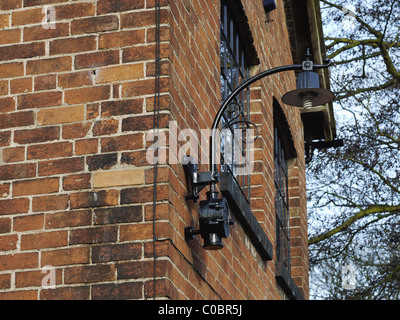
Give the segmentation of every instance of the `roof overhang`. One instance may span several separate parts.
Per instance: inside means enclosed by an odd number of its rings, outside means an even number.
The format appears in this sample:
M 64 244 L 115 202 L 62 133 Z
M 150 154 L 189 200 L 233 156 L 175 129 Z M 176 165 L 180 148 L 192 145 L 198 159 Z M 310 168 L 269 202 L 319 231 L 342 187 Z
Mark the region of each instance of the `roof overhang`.
M 284 0 L 286 14 L 292 53 L 294 63 L 302 63 L 307 48 L 311 48 L 313 56 L 314 62 L 318 64 L 322 64 L 326 53 L 326 48 L 324 42 L 321 13 L 318 0 Z M 323 140 L 330 141 L 336 138 L 336 126 L 332 103 L 308 109 L 300 108 L 305 132 L 305 139 L 308 141 L 325 139 Z M 330 89 L 329 72 L 327 68 L 318 70 L 320 77 L 320 88 Z

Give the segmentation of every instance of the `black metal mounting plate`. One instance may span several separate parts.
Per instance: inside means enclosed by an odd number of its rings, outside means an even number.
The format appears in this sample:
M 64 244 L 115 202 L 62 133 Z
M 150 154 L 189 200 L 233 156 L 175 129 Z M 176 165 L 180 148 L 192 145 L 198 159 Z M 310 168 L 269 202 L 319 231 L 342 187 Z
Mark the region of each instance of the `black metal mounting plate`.
M 198 172 L 198 166 L 194 158 L 189 156 L 185 156 L 183 160 L 183 165 L 186 177 L 187 183 L 188 194 L 185 196 L 186 200 L 192 200 L 196 203 L 199 198 L 199 193 L 203 188 L 211 183 L 215 183 L 219 182 L 219 176 L 218 172 L 209 171 L 207 172 Z

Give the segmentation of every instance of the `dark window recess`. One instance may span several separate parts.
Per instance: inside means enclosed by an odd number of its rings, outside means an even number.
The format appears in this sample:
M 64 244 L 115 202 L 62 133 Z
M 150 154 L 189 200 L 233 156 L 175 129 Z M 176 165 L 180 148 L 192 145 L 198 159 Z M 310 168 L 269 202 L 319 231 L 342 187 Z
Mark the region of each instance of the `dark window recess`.
M 275 192 L 275 203 L 276 225 L 276 251 L 277 261 L 282 262 L 290 276 L 290 270 L 291 266 L 290 259 L 290 245 L 289 222 L 289 205 L 288 170 L 287 161 L 282 142 L 276 126 L 274 129 L 274 160 L 275 170 L 274 174 Z

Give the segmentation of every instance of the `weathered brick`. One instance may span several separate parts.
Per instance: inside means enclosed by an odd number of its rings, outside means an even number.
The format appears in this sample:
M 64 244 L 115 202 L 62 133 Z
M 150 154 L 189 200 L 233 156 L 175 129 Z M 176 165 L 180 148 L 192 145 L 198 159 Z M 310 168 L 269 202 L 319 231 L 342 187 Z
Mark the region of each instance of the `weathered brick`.
M 136 222 L 142 221 L 143 217 L 142 208 L 139 204 L 138 206 L 127 206 L 121 207 L 105 208 L 95 209 L 94 224 L 98 225 L 107 224 L 123 223 Z
M 89 226 L 91 225 L 92 215 L 90 210 L 71 210 L 69 211 L 60 212 L 52 213 L 46 213 L 45 218 L 45 229 L 53 229 L 69 227 Z
M 79 157 L 74 158 L 69 158 L 56 160 L 46 161 L 40 162 L 38 170 L 39 176 L 55 175 L 59 174 L 74 173 L 79 172 L 84 170 L 84 159 Z
M 81 122 L 79 123 L 69 124 L 63 125 L 62 130 L 62 138 L 65 139 L 76 139 L 85 137 L 89 132 L 90 128 L 91 130 L 92 124 L 90 123 Z
M 51 90 L 56 88 L 57 78 L 57 76 L 53 74 L 49 74 L 51 75 L 47 75 L 39 76 L 35 77 L 34 82 L 34 91 L 40 91 L 47 90 Z
M 68 209 L 68 195 L 53 195 L 51 196 L 45 196 L 37 197 L 33 198 L 32 204 L 32 208 L 34 212 L 58 211 L 59 211 Z
M 137 151 L 127 152 L 122 153 L 121 158 L 121 164 L 131 165 L 138 166 L 148 166 L 149 164 L 146 158 L 146 156 L 147 150 L 141 150 Z
M 23 161 L 25 158 L 25 148 L 23 147 L 18 147 L 14 148 L 7 148 L 3 149 L 3 160 L 5 163 L 9 163 Z
M 0 98 L 0 112 L 10 112 L 15 111 L 15 109 L 16 103 L 14 98 L 12 97 L 8 97 L 6 98 Z M 0 117 L 0 124 L 1 122 L 2 121 Z
M 130 82 L 126 82 L 122 84 L 122 96 L 125 97 L 138 96 L 143 95 L 147 95 L 151 94 L 152 90 L 152 86 L 151 84 L 152 80 L 146 79 L 142 80 L 134 81 Z M 160 80 L 159 87 L 160 93 L 168 92 L 170 83 L 168 78 L 164 78 Z
M 42 273 L 42 270 L 37 270 L 33 271 L 30 271 L 16 272 L 15 277 L 15 285 L 17 288 L 30 287 L 41 287 L 42 285 L 43 278 L 45 277 L 46 273 Z M 62 269 L 55 270 L 55 284 L 58 285 L 62 283 L 62 271 Z
M 61 39 L 57 39 L 50 42 L 50 53 L 51 55 L 71 53 L 89 51 L 96 50 L 96 36 L 87 36 L 85 37 L 71 38 Z
M 2 0 L 2 1 L 0 4 L 0 10 L 10 10 L 17 9 L 22 7 L 23 0 Z
M 60 57 L 58 58 L 42 59 L 36 60 L 32 60 L 27 62 L 27 75 L 45 74 L 57 72 L 68 71 L 72 69 L 72 57 Z
M 61 249 L 46 251 L 42 252 L 41 257 L 41 262 L 42 266 L 48 265 L 57 266 L 62 266 L 78 264 L 86 264 L 90 262 L 90 247 L 73 247 L 75 248 Z
M 127 262 L 118 264 L 117 271 L 118 279 L 133 279 L 148 278 L 152 277 L 154 272 L 153 267 L 153 261 L 133 261 L 131 262 Z M 158 260 L 156 266 L 156 273 L 158 277 L 166 276 L 168 268 L 168 264 L 167 260 Z
M 24 301 L 29 300 L 37 300 L 38 292 L 37 290 L 12 290 L 14 291 L 10 291 L 0 292 L 0 300 L 20 300 Z
M 63 189 L 66 190 L 71 191 L 69 190 L 89 189 L 91 186 L 91 175 L 86 173 L 83 174 L 69 175 L 63 178 Z
M 43 19 L 44 16 L 42 12 L 42 8 L 35 8 L 33 9 L 31 8 L 27 10 L 16 11 L 12 12 L 12 26 L 26 25 L 30 24 L 41 23 Z
M 0 78 L 6 78 L 19 77 L 24 75 L 24 64 L 21 62 L 16 62 L 14 63 L 0 64 Z
M 75 69 L 90 68 L 104 66 L 108 65 L 119 64 L 119 53 L 118 49 L 113 51 L 101 51 L 97 52 L 78 55 L 75 58 Z
M 62 92 L 58 91 L 53 92 L 48 92 L 36 93 L 24 95 L 19 96 L 18 99 L 17 106 L 19 110 L 28 109 L 42 108 L 54 106 L 61 105 L 62 101 Z
M 0 255 L 0 271 L 7 270 L 25 269 L 30 268 L 34 268 L 38 267 L 38 253 L 36 252 L 31 252 L 27 253 L 20 253 L 5 255 Z
M 144 183 L 144 169 L 132 169 L 130 170 L 117 171 L 95 172 L 93 174 L 93 188 L 104 188 L 111 187 L 124 186 L 135 185 Z
M 129 188 L 121 190 L 121 204 L 140 203 L 145 199 L 149 202 L 153 200 L 153 187 L 135 187 L 133 188 Z M 157 188 L 157 196 L 156 200 L 159 201 L 168 200 L 168 185 L 158 185 Z
M 44 225 L 44 215 L 42 214 L 37 214 L 33 215 L 28 215 L 18 216 L 14 217 L 13 222 L 13 231 L 30 231 L 35 230 L 42 229 Z
M 94 16 L 95 14 L 95 3 L 88 2 L 84 3 L 76 3 L 57 6 L 56 16 L 57 20 L 73 19 L 75 18 L 89 16 Z
M 93 120 L 99 117 L 100 113 L 100 103 L 90 103 L 92 104 L 87 104 L 86 109 L 86 119 L 89 120 Z
M 0 218 L 0 234 L 7 233 L 11 232 L 11 219 L 9 218 Z M 0 287 L 1 289 L 1 284 Z
M 81 155 L 94 154 L 98 152 L 98 140 L 96 139 L 81 139 L 83 140 L 79 140 L 75 141 L 75 154 L 77 155 Z
M 18 235 L 14 234 L 12 235 L 0 235 L 0 252 L 16 250 L 17 248 L 18 239 Z
M 70 231 L 70 244 L 92 244 L 101 243 L 116 242 L 118 235 L 118 228 L 115 226 L 103 226 L 101 227 L 96 227 L 75 229 Z
M 33 125 L 35 122 L 35 113 L 32 111 L 28 111 L 24 112 L 20 112 L 10 113 L 0 114 L 0 130 L 3 129 L 19 127 L 23 127 Z
M 21 130 L 15 131 L 14 136 L 14 141 L 19 144 L 27 144 L 44 142 L 56 140 L 60 139 L 60 128 L 56 127 L 44 127 L 46 128 L 31 129 Z
M 101 169 L 108 169 L 112 167 L 117 164 L 117 160 L 118 156 L 117 153 L 112 153 L 108 154 L 104 154 L 87 157 L 86 162 L 88 166 L 89 171 L 93 171 Z
M 58 77 L 58 82 L 60 87 L 63 88 L 68 88 L 79 87 L 87 85 L 92 85 L 93 83 L 93 73 L 90 71 L 81 71 L 79 72 L 70 73 L 64 74 L 60 74 Z
M 116 190 L 102 190 L 104 191 L 92 192 L 86 192 L 74 193 L 70 195 L 70 204 L 72 209 L 93 207 L 110 206 L 117 205 L 119 201 L 119 192 Z
M 48 159 L 66 157 L 73 155 L 73 147 L 72 143 L 68 142 L 60 142 L 56 143 L 44 144 L 29 146 L 27 149 L 27 160 L 38 159 Z
M 155 45 L 149 45 L 145 46 L 132 46 L 127 48 L 123 50 L 123 61 L 124 63 L 131 62 L 142 61 L 154 59 Z M 169 53 L 169 45 L 165 44 L 161 44 L 160 47 L 160 58 L 167 58 Z
M 140 148 L 144 147 L 143 146 L 143 134 L 141 133 L 136 133 L 138 134 L 133 134 L 114 137 L 104 138 L 101 141 L 101 151 L 104 152 L 110 152 L 126 150 L 132 150 Z
M 156 74 L 156 70 L 159 70 L 158 73 L 159 71 L 160 76 L 166 75 L 170 75 L 171 73 L 171 65 L 170 61 L 166 60 L 165 61 L 161 61 L 159 67 L 156 69 L 156 65 L 154 61 L 148 62 L 146 64 L 146 77 L 154 77 Z M 190 86 L 189 89 L 190 90 L 189 94 L 194 97 L 198 95 L 197 88 Z M 161 80 L 163 84 L 169 82 L 169 79 L 164 78 Z
M 9 19 L 9 14 L 0 14 L 0 28 L 8 28 L 10 26 Z
M 54 0 L 24 0 L 24 7 L 36 6 L 38 5 L 53 4 L 54 2 Z M 57 3 L 68 2 L 68 0 L 57 0 Z
M 133 99 L 129 100 L 111 101 L 101 103 L 102 104 L 102 115 L 103 117 L 129 114 L 134 114 L 141 113 L 143 109 L 143 99 Z
M 136 299 L 142 299 L 143 297 L 142 291 L 143 285 L 141 282 L 134 282 L 130 283 L 123 283 L 103 284 L 93 285 L 92 294 L 92 299 L 97 300 L 104 300 L 102 299 L 111 300 Z
M 112 48 L 126 47 L 134 45 L 138 45 L 145 42 L 145 30 L 129 30 L 127 31 L 115 32 L 102 34 L 99 38 L 99 49 Z M 152 52 L 154 58 L 154 47 Z
M 12 94 L 27 93 L 32 91 L 32 78 L 22 78 L 18 79 L 12 79 L 10 82 L 10 93 Z
M 97 10 L 98 14 L 103 14 L 115 12 L 119 12 L 132 10 L 144 8 L 144 0 L 137 0 L 133 1 L 129 0 L 99 0 L 97 6 Z
M 121 225 L 120 230 L 120 241 L 127 241 L 148 240 L 153 238 L 153 223 L 136 223 L 134 224 L 127 224 Z M 170 230 L 169 223 L 165 222 L 162 223 L 158 222 L 156 226 L 156 236 L 159 238 L 164 238 L 170 236 Z
M 168 278 L 166 279 L 157 279 L 154 284 L 154 281 L 146 281 L 144 284 L 144 299 L 148 299 L 154 296 L 159 297 L 165 297 L 172 300 L 180 300 L 178 291 L 174 285 L 173 286 L 172 279 Z M 217 299 L 217 296 L 213 294 L 210 295 L 214 298 L 212 299 Z M 231 295 L 227 295 L 228 298 Z
M 92 256 L 92 262 L 97 263 L 113 261 L 129 260 L 141 258 L 142 250 L 142 245 L 139 243 L 132 244 L 111 244 L 93 247 Z
M 0 274 L 0 288 L 1 290 L 8 289 L 11 287 L 11 273 L 9 274 Z
M 52 193 L 58 192 L 59 188 L 59 178 L 46 178 L 44 179 L 26 180 L 22 181 L 18 181 L 13 183 L 13 196 L 21 196 L 34 195 Z
M 71 24 L 71 33 L 73 34 L 94 33 L 99 32 L 110 31 L 118 29 L 119 25 L 119 21 L 118 16 L 112 15 L 114 16 L 102 16 L 80 19 L 74 20 Z
M 52 232 L 46 232 L 30 234 L 25 234 L 21 235 L 21 250 L 30 250 L 35 249 L 52 248 L 66 246 L 68 242 L 68 231 L 56 231 Z
M 64 272 L 64 281 L 69 284 L 74 283 L 89 283 L 98 282 L 111 281 L 115 279 L 115 265 L 108 264 L 102 265 L 81 266 L 69 268 L 66 268 Z
M 45 290 L 41 290 L 40 295 L 40 300 L 88 300 L 90 297 L 90 286 L 74 286 L 72 287 L 60 287 L 53 289 Z
M 19 29 L 11 29 L 7 30 L 0 30 L 0 45 L 8 44 L 17 43 L 21 42 L 21 30 Z
M 61 37 L 65 37 L 69 35 L 69 23 L 56 23 L 53 28 L 44 29 L 42 25 L 37 26 L 27 27 L 24 28 L 23 39 L 24 42 L 34 41 L 39 40 L 56 38 Z
M 155 24 L 154 11 L 149 10 L 151 11 L 141 11 L 129 13 L 126 13 L 122 14 L 121 21 L 121 27 L 124 28 L 135 28 L 151 26 Z M 163 24 L 168 22 L 168 13 L 166 9 L 162 9 L 160 15 L 160 22 Z
M 0 166 L 0 179 L 3 181 L 7 180 L 22 179 L 30 178 L 35 177 L 36 173 L 36 164 L 31 164 L 33 163 L 27 164 L 24 163 L 20 164 L 15 164 Z
M 137 117 L 132 117 L 123 119 L 122 126 L 122 131 L 138 131 L 149 130 L 153 128 L 154 126 L 154 121 L 153 116 L 135 116 Z M 159 126 L 160 128 L 164 128 L 167 127 L 170 119 L 168 114 L 160 114 L 159 121 L 160 119 Z
M 70 105 L 75 104 L 85 103 L 97 101 L 106 100 L 110 98 L 110 86 L 94 86 L 96 87 L 91 87 L 75 89 L 65 90 L 65 102 Z
M 39 125 L 47 125 L 67 123 L 72 122 L 76 122 L 85 120 L 85 105 L 76 105 L 78 106 L 64 107 L 54 108 L 39 110 L 37 116 L 37 120 Z
M 0 80 L 0 95 L 7 95 L 9 91 L 9 84 L 8 86 L 9 81 L 5 80 Z
M 45 42 L 34 42 L 32 43 L 24 44 L 20 44 L 9 46 L 0 47 L 0 61 L 8 61 L 17 59 L 30 58 L 41 56 L 45 55 Z
M 114 134 L 118 132 L 119 124 L 119 120 L 117 119 L 107 119 L 109 120 L 98 121 L 94 123 L 92 132 L 94 136 L 107 135 Z
M 104 83 L 128 80 L 134 79 L 138 79 L 144 77 L 144 68 L 143 64 L 138 63 L 140 64 L 123 65 L 107 67 L 99 69 L 96 74 L 95 79 L 96 83 Z
M 4 183 L 0 184 L 0 198 L 6 198 L 10 193 L 10 188 L 11 184 L 9 183 Z

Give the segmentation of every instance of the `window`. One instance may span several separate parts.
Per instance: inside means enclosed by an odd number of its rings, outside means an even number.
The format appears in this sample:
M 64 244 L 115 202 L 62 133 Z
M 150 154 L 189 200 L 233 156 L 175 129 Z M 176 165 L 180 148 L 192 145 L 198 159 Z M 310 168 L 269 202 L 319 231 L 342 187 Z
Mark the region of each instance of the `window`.
M 250 154 L 246 148 L 246 130 L 248 126 L 246 122 L 249 120 L 250 108 L 250 91 L 247 89 L 241 92 L 230 105 L 224 115 L 221 121 L 221 171 L 230 173 L 248 200 L 250 199 L 250 177 L 251 163 L 249 158 Z M 244 47 L 240 37 L 238 25 L 235 22 L 234 16 L 230 6 L 227 1 L 221 1 L 221 34 L 220 51 L 221 73 L 221 101 L 225 101 L 235 88 L 249 78 L 250 73 L 245 54 Z
M 288 179 L 289 181 L 287 159 L 282 140 L 279 134 L 277 126 L 274 126 L 274 162 L 275 168 L 274 172 L 275 194 L 276 233 L 276 251 L 277 261 L 283 263 L 289 276 L 290 274 L 290 245 L 289 222 L 289 196 Z
M 254 136 L 247 136 L 252 129 L 249 121 L 250 117 L 250 89 L 245 89 L 236 96 L 221 119 L 221 159 L 220 190 L 222 194 L 228 201 L 230 210 L 236 219 L 242 226 L 250 240 L 259 253 L 263 260 L 268 261 L 273 259 L 273 246 L 263 229 L 250 209 L 250 174 L 253 167 L 251 149 L 251 144 L 254 140 Z M 259 64 L 259 60 L 254 46 L 254 42 L 241 0 L 221 0 L 221 17 L 220 24 L 221 32 L 220 53 L 221 75 L 221 98 L 222 104 L 236 88 L 250 77 L 250 66 Z M 258 132 L 254 129 L 254 135 Z
M 273 105 L 274 129 L 274 173 L 275 195 L 276 238 L 275 249 L 276 254 L 275 269 L 275 275 L 278 282 L 283 290 L 290 299 L 296 299 L 301 300 L 305 298 L 295 283 L 291 276 L 290 242 L 289 205 L 289 168 L 288 163 L 297 157 L 289 124 L 286 118 L 285 114 L 278 101 L 274 98 Z

